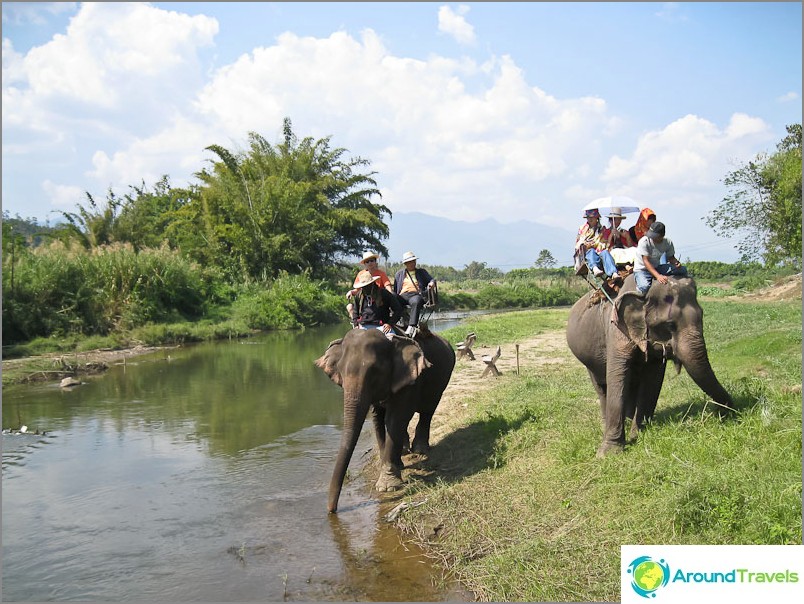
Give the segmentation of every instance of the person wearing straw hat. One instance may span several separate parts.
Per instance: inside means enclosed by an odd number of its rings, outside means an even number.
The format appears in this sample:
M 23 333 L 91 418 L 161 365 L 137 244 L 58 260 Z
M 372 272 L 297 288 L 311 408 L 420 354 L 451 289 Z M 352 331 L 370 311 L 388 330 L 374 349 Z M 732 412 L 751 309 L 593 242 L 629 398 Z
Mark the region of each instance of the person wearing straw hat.
M 411 337 L 415 337 L 422 308 L 424 305 L 428 290 L 435 287 L 435 280 L 424 268 L 417 268 L 417 256 L 411 251 L 403 253 L 402 262 L 404 267 L 395 274 L 394 287 L 395 292 L 410 308 L 410 321 L 405 334 Z
M 393 335 L 392 328 L 401 318 L 403 314 L 402 306 L 396 296 L 385 289 L 378 286 L 379 277 L 370 275 L 368 271 L 363 270 L 359 273 L 354 283 L 354 289 L 358 290 L 351 312 L 352 323 L 355 328 L 366 329 L 378 329 L 384 332 L 390 339 Z
M 378 254 L 366 250 L 359 264 L 364 268 L 359 272 L 366 272 L 372 276 L 378 276 L 379 278 L 377 285 L 382 288 L 384 288 L 390 293 L 394 293 L 393 285 L 390 280 L 387 274 L 378 267 Z M 358 294 L 359 288 L 353 288 L 347 292 L 346 296 L 349 301 L 346 308 L 349 316 L 351 317 L 352 304 L 351 301 L 354 296 Z
M 607 216 L 609 220 L 609 226 L 603 229 L 602 236 L 609 250 L 617 248 L 631 247 L 635 245 L 632 241 L 628 230 L 621 227 L 624 216 L 621 211 L 621 208 L 616 207 L 612 207 Z
M 629 264 L 633 265 L 636 251 L 635 244 L 632 240 L 628 230 L 620 226 L 624 217 L 620 207 L 612 207 L 607 215 L 609 222 L 609 226 L 602 231 L 602 236 L 612 257 L 617 265 L 625 265 Z

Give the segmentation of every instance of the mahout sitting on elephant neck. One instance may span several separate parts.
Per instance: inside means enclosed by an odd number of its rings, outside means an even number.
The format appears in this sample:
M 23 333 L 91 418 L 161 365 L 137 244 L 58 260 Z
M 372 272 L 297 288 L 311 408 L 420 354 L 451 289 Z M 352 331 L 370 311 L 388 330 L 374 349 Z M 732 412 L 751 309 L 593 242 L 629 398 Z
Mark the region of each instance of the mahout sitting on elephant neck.
M 697 301 L 697 287 L 691 277 L 669 277 L 666 283 L 654 282 L 646 294 L 637 292 L 633 276 L 629 274 L 613 304 L 589 305 L 590 292 L 577 301 L 570 312 L 567 330 L 567 342 L 572 352 L 587 369 L 600 403 L 604 435 L 597 455 L 622 450 L 625 445 L 624 423 L 626 418 L 632 418 L 630 438 L 635 439 L 647 420 L 653 417 L 663 382 L 667 360 L 672 359 L 678 372 L 683 367 L 698 386 L 718 404 L 721 415 L 734 409 L 732 399 L 718 381 L 710 364 L 703 335 L 703 311 Z

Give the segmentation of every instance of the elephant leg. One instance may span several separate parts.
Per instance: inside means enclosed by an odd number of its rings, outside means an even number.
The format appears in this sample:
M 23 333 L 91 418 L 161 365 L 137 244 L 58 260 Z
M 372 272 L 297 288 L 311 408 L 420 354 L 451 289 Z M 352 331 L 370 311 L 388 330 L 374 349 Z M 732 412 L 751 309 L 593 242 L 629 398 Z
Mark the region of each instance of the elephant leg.
M 621 452 L 625 445 L 624 424 L 626 408 L 626 394 L 629 390 L 631 377 L 628 357 L 622 358 L 623 355 L 616 355 L 610 348 L 607 360 L 606 404 L 604 422 L 604 433 L 603 440 L 597 452 L 597 456 L 601 457 L 611 452 Z
M 382 457 L 382 452 L 385 447 L 386 436 L 385 425 L 385 408 L 378 404 L 372 405 L 371 414 L 374 430 L 378 456 Z
M 589 377 L 597 394 L 600 405 L 601 415 L 602 421 L 605 428 L 606 408 L 606 404 L 607 392 L 606 383 L 598 379 L 592 371 L 588 369 Z
M 643 429 L 644 423 L 653 417 L 662 387 L 667 363 L 653 361 L 646 364 L 640 372 L 640 377 L 636 392 L 635 405 L 636 409 L 628 439 L 635 442 L 639 432 Z
M 408 441 L 407 427 L 412 417 L 413 412 L 408 401 L 398 401 L 389 402 L 389 407 L 386 412 L 386 440 L 384 449 L 382 453 L 380 475 L 375 486 L 379 492 L 393 491 L 402 487 L 401 471 L 403 467 L 402 456 L 402 447 Z
M 429 453 L 430 449 L 429 439 L 432 419 L 434 412 L 420 411 L 411 451 L 414 453 L 425 455 Z

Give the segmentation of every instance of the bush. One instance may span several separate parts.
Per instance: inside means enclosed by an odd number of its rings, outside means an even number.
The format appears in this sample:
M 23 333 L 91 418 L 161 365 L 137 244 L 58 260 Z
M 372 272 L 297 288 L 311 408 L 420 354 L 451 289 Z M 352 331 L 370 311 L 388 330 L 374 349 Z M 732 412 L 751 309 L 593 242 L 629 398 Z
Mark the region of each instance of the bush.
M 345 298 L 329 290 L 324 283 L 311 281 L 308 274 L 292 275 L 284 273 L 270 284 L 267 289 L 256 285 L 241 295 L 233 304 L 232 313 L 235 320 L 241 320 L 250 328 L 259 330 L 280 329 L 292 329 L 336 322 L 341 318 L 345 318 Z

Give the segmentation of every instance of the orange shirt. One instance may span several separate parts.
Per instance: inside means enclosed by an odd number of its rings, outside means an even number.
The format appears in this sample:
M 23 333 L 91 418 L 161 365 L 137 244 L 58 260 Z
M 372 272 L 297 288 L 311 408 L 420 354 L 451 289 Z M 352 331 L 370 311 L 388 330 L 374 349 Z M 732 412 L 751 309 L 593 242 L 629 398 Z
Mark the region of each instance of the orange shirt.
M 385 272 L 377 268 L 372 271 L 368 271 L 368 269 L 364 269 L 358 273 L 358 276 L 364 272 L 369 272 L 373 276 L 380 276 L 380 279 L 376 283 L 380 288 L 391 289 L 392 285 L 389 278 Z

